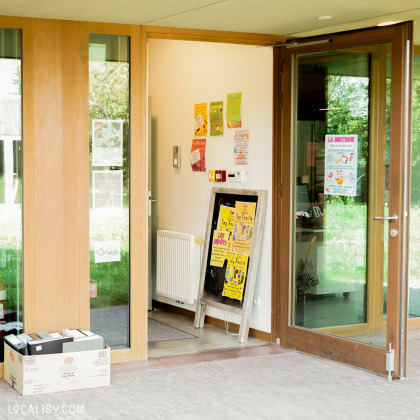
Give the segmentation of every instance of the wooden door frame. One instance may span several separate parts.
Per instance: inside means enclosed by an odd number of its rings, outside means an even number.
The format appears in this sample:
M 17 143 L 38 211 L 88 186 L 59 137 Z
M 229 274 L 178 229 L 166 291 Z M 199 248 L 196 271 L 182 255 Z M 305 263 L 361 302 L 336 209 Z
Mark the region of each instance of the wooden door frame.
M 273 330 L 283 346 L 339 361 L 385 374 L 386 349 L 373 346 L 296 327 L 290 326 L 290 305 L 291 251 L 292 247 L 291 228 L 291 201 L 292 181 L 291 177 L 292 123 L 292 69 L 284 63 L 296 53 L 303 53 L 348 48 L 360 45 L 369 45 L 388 42 L 398 39 L 392 43 L 392 68 L 391 142 L 390 147 L 391 167 L 402 168 L 404 159 L 402 145 L 404 130 L 403 118 L 404 102 L 404 65 L 406 45 L 404 40 L 406 32 L 411 35 L 412 23 L 407 23 L 384 28 L 377 28 L 320 36 L 302 40 L 301 42 L 333 39 L 333 43 L 320 45 L 304 46 L 294 50 L 275 49 L 274 67 L 275 71 L 274 95 L 275 101 L 274 114 L 273 159 L 273 245 L 272 249 L 273 271 Z M 393 341 L 396 354 L 394 376 L 405 376 L 405 361 L 401 357 L 399 336 L 401 317 L 399 312 L 402 268 L 400 259 L 389 263 L 389 277 L 396 280 L 388 283 L 388 296 L 393 296 L 388 301 L 388 315 L 389 319 L 387 343 Z M 393 184 L 390 188 L 390 205 L 389 213 L 403 215 L 403 205 L 401 193 L 403 184 L 403 174 L 392 171 Z M 399 255 L 402 245 L 402 234 L 390 242 L 390 255 Z M 391 226 L 402 232 L 405 227 L 405 220 L 400 219 Z M 401 141 L 392 141 L 395 137 Z
M 79 98 L 84 103 L 80 117 L 83 122 L 83 131 L 86 136 L 89 132 L 89 112 L 87 99 L 89 95 L 88 72 L 88 58 L 89 34 L 105 34 L 126 36 L 130 38 L 130 270 L 130 282 L 129 337 L 130 347 L 125 349 L 111 351 L 111 362 L 119 362 L 146 358 L 147 348 L 144 337 L 147 337 L 147 317 L 145 316 L 147 281 L 145 274 L 144 267 L 147 263 L 147 231 L 144 227 L 147 222 L 147 212 L 141 210 L 147 207 L 146 195 L 142 193 L 142 187 L 147 180 L 147 145 L 141 141 L 142 126 L 144 122 L 142 118 L 142 98 L 145 93 L 142 89 L 140 73 L 142 69 L 142 57 L 141 28 L 136 25 L 110 24 L 105 23 L 79 22 L 80 65 L 83 69 L 83 83 L 79 92 Z M 90 325 L 90 305 L 87 293 L 82 306 L 83 317 Z M 89 205 L 87 200 L 85 211 L 87 223 L 86 222 L 85 237 L 80 239 L 83 244 L 89 243 Z M 86 179 L 89 180 L 89 154 L 87 148 L 80 157 L 84 168 L 87 172 Z M 83 276 L 84 282 L 89 282 L 90 276 L 90 263 L 87 257 L 83 265 Z M 89 188 L 88 183 L 84 188 Z M 86 284 L 85 290 L 90 285 Z M 85 193 L 89 195 L 89 189 Z

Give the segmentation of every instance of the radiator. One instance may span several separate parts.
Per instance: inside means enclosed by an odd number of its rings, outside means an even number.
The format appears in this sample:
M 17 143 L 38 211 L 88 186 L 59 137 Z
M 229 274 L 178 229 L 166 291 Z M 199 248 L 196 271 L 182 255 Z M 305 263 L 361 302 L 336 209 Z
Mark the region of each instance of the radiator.
M 191 304 L 196 302 L 200 275 L 201 257 L 201 245 L 202 239 L 193 235 L 163 230 L 157 230 L 157 287 L 156 291 L 157 295 Z

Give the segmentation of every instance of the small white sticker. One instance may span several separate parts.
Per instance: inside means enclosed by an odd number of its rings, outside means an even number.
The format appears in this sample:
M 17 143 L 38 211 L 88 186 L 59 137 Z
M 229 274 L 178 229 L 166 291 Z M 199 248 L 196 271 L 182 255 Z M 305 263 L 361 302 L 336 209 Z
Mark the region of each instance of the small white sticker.
M 38 345 L 37 347 L 36 345 L 36 351 L 41 351 L 42 349 L 42 345 Z

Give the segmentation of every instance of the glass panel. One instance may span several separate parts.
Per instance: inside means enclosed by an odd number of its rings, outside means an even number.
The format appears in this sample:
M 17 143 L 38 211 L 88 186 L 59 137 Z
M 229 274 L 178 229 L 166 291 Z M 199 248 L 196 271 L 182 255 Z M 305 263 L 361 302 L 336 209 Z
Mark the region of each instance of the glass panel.
M 297 55 L 295 63 L 295 101 L 296 105 L 294 129 L 295 137 L 294 151 L 295 167 L 294 208 L 294 256 L 292 325 L 298 326 L 381 346 L 385 345 L 385 332 L 383 299 L 384 291 L 384 272 L 387 262 L 384 240 L 385 222 L 370 222 L 373 215 L 386 215 L 388 159 L 387 146 L 388 142 L 385 108 L 390 105 L 386 98 L 386 71 L 372 73 L 373 61 L 382 59 L 381 66 L 387 68 L 387 48 L 369 47 L 357 50 L 352 49 Z
M 89 38 L 89 78 L 90 134 L 91 191 L 90 204 L 90 275 L 91 329 L 104 337 L 112 349 L 129 348 L 129 286 L 130 278 L 129 265 L 130 261 L 129 234 L 129 174 L 130 162 L 129 97 L 130 73 L 129 38 L 125 36 L 91 34 Z
M 0 362 L 3 362 L 3 337 L 8 334 L 18 334 L 23 331 L 23 272 L 22 249 L 22 133 L 21 78 L 21 31 L 14 29 L 0 29 L 0 171 L 0 343 Z
M 420 54 L 414 57 L 413 85 L 412 96 L 413 100 L 412 125 L 412 173 L 411 196 L 410 229 L 410 257 L 409 262 L 410 266 L 409 277 L 409 317 L 420 317 L 420 218 Z

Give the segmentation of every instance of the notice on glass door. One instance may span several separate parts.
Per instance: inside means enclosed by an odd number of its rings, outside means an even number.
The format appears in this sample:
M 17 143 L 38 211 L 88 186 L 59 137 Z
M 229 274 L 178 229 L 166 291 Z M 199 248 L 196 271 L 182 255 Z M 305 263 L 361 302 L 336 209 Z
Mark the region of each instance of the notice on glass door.
M 123 120 L 118 120 L 92 119 L 92 166 L 122 166 L 123 162 Z
M 114 170 L 112 171 L 92 171 L 93 191 L 93 208 L 96 209 L 123 209 L 123 170 Z
M 351 196 L 357 196 L 357 151 L 358 135 L 325 135 L 325 173 L 324 194 L 330 195 Z
M 120 253 L 120 241 L 96 241 L 95 244 L 95 263 L 114 262 L 121 260 Z

